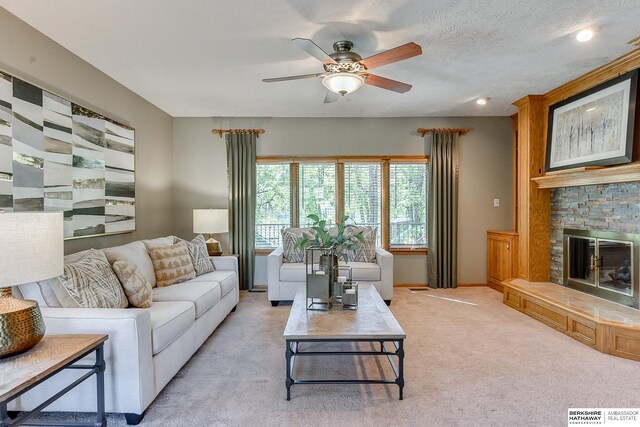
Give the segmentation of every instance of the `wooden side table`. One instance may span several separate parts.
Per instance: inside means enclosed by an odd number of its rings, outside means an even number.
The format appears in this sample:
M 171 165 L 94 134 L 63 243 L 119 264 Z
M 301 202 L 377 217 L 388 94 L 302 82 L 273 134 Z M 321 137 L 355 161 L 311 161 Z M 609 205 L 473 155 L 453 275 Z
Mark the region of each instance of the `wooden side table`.
M 90 377 L 95 373 L 97 378 L 97 418 L 95 423 L 65 423 L 65 425 L 92 426 L 106 426 L 104 391 L 104 376 L 105 366 L 103 344 L 108 339 L 108 335 L 86 335 L 70 334 L 68 335 L 46 335 L 35 347 L 21 354 L 0 360 L 0 427 L 10 427 L 22 425 L 31 425 L 27 421 L 50 404 Z M 85 374 L 32 410 L 27 412 L 20 412 L 18 417 L 12 420 L 8 417 L 7 404 L 64 369 L 84 369 L 89 370 Z M 73 365 L 77 361 L 95 351 L 97 359 L 93 365 Z

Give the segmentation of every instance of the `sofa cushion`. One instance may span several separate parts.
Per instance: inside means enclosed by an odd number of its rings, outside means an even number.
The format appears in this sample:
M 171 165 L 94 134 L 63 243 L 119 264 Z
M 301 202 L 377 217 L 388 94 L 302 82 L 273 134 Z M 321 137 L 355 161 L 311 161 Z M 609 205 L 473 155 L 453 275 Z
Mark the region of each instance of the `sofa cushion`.
M 381 270 L 379 265 L 375 263 L 367 262 L 350 262 L 348 265 L 352 267 L 352 277 L 354 281 L 381 281 Z
M 379 265 L 375 263 L 363 262 L 350 262 L 348 265 L 352 267 L 352 279 L 355 281 L 381 281 L 381 273 Z M 306 282 L 305 263 L 283 263 L 280 268 L 280 281 L 285 282 Z M 345 265 L 344 263 L 340 262 L 340 265 Z
M 171 236 L 160 237 L 158 238 L 142 240 L 142 242 L 147 248 L 161 246 L 166 246 L 170 245 L 174 243 L 174 236 L 170 235 Z
M 218 282 L 208 281 L 196 282 L 190 279 L 190 281 L 165 287 L 158 287 L 153 290 L 153 301 L 169 302 L 176 301 L 190 302 L 195 304 L 195 317 L 198 318 L 217 303 L 221 300 L 221 289 Z
M 148 280 L 142 275 L 136 265 L 129 261 L 125 260 L 118 260 L 113 263 L 112 267 L 120 282 L 130 304 L 135 307 L 140 308 L 149 308 L 152 304 L 152 287 Z
M 156 285 L 156 278 L 152 262 L 147 252 L 147 250 L 143 242 L 139 241 L 136 241 L 125 245 L 102 249 L 110 263 L 112 263 L 119 259 L 124 259 L 134 263 L 149 282 L 154 286 Z
M 79 308 L 80 306 L 71 296 L 64 285 L 61 277 L 57 277 L 47 280 L 37 282 L 47 307 L 52 307 Z M 65 256 L 65 263 L 67 259 Z
M 195 308 L 193 303 L 184 301 L 160 302 L 154 301 L 154 303 L 149 309 L 152 332 L 152 349 L 153 355 L 156 355 L 187 331 L 195 321 Z
M 102 251 L 91 249 L 77 262 L 64 265 L 64 276 L 60 276 L 60 280 L 71 297 L 83 308 L 126 308 L 129 303 L 118 279 Z
M 23 299 L 35 300 L 39 305 L 44 306 L 48 306 L 40 287 L 38 282 L 34 282 L 30 283 L 27 283 L 15 286 L 19 289 L 20 294 Z
M 221 292 L 221 297 L 225 296 L 228 293 L 237 285 L 238 281 L 235 271 L 227 271 L 219 270 L 199 276 L 189 282 L 189 283 L 198 282 L 217 282 L 220 284 Z
M 183 241 L 169 246 L 153 247 L 148 247 L 148 252 L 154 267 L 156 279 L 156 283 L 158 287 L 168 286 L 186 281 L 195 278 L 196 276 L 187 245 Z

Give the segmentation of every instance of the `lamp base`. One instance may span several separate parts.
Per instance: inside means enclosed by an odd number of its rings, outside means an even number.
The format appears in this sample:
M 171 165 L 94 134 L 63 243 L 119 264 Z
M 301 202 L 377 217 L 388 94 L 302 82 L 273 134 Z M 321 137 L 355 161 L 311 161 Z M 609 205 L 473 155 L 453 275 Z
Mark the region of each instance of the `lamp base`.
M 215 240 L 214 238 L 210 236 L 210 237 L 206 242 L 208 252 L 209 256 L 218 256 L 222 255 L 222 247 L 219 241 Z
M 0 358 L 6 357 L 23 352 L 33 347 L 41 340 L 45 333 L 45 324 L 37 302 L 32 300 L 23 300 L 12 297 L 10 288 L 3 288 L 0 298 Z

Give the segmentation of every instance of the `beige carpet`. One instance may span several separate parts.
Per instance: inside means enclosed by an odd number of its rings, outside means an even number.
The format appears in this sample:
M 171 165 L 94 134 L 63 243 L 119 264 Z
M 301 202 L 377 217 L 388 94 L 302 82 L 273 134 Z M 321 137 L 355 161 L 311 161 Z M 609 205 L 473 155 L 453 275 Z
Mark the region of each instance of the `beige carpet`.
M 406 288 L 396 289 L 391 309 L 407 333 L 405 401 L 397 401 L 397 387 L 383 385 L 293 386 L 291 401 L 287 402 L 284 383 L 285 370 L 283 332 L 291 306 L 271 307 L 265 293 L 242 293 L 238 311 L 230 315 L 150 406 L 141 425 L 156 426 L 312 426 L 346 425 L 494 426 L 566 426 L 568 407 L 640 407 L 640 363 L 601 354 L 502 304 L 500 293 L 484 287 L 413 292 Z M 362 357 L 343 357 L 341 362 L 330 358 L 304 360 L 296 367 L 307 375 L 338 375 L 343 368 L 373 379 L 381 367 L 387 371 L 385 359 L 378 364 Z M 125 425 L 123 415 L 113 414 L 108 417 L 109 425 Z M 54 414 L 46 420 L 87 419 Z

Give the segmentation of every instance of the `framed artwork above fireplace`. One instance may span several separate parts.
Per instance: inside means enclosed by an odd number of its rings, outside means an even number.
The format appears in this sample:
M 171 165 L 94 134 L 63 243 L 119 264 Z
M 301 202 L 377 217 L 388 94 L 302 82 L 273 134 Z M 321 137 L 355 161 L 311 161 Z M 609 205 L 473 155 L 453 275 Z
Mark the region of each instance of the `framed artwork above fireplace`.
M 635 137 L 637 85 L 638 81 L 638 70 L 636 69 L 581 93 L 550 106 L 549 112 L 545 172 L 588 166 L 606 166 L 632 162 Z

